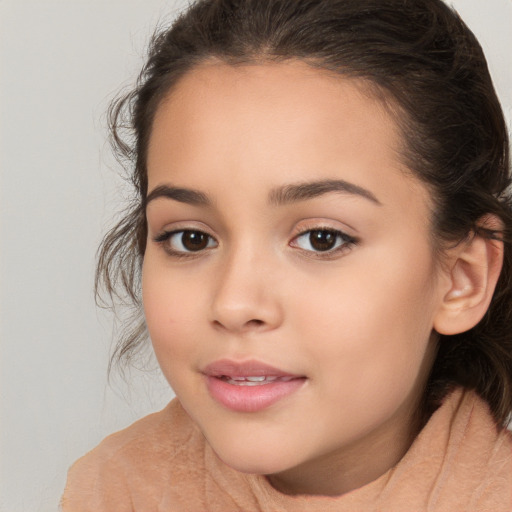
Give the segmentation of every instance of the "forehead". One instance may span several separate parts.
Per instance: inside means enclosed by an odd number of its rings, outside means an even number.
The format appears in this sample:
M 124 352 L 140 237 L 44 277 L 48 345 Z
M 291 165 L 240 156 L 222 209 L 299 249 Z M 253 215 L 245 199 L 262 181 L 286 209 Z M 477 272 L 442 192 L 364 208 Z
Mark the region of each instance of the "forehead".
M 270 187 L 289 182 L 340 178 L 379 192 L 380 197 L 394 191 L 386 186 L 391 178 L 400 182 L 403 190 L 419 186 L 401 160 L 402 137 L 396 122 L 381 98 L 376 96 L 366 82 L 320 70 L 300 61 L 290 61 L 285 63 L 265 63 L 237 66 L 216 62 L 203 63 L 185 75 L 162 102 L 155 116 L 148 154 L 149 189 L 170 180 L 203 189 L 213 188 L 220 179 L 251 191 L 263 185 Z
M 281 63 L 264 63 L 233 66 L 215 61 L 209 61 L 194 68 L 183 76 L 164 99 L 157 110 L 153 125 L 153 133 L 165 122 L 168 129 L 170 118 L 174 117 L 178 126 L 173 135 L 180 143 L 205 133 L 210 129 L 226 128 L 223 118 L 229 121 L 233 129 L 232 140 L 236 140 L 235 135 L 240 133 L 240 129 L 250 129 L 254 136 L 261 135 L 257 129 L 263 126 L 270 140 L 276 134 L 281 134 L 280 141 L 292 140 L 301 135 L 310 139 L 312 144 L 317 139 L 329 136 L 322 129 L 329 128 L 328 124 L 345 123 L 344 132 L 351 126 L 350 134 L 357 135 L 358 130 L 364 132 L 367 138 L 379 138 L 391 148 L 398 148 L 401 142 L 398 128 L 385 105 L 382 93 L 377 99 L 376 88 L 363 79 L 349 78 L 311 66 L 301 61 L 294 60 Z M 150 142 L 150 149 L 159 141 L 154 135 Z

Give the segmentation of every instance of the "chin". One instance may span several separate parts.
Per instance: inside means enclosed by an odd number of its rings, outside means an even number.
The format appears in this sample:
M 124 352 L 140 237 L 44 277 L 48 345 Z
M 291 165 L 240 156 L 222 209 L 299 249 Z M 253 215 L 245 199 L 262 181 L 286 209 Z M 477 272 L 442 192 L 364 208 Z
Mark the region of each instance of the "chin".
M 222 462 L 231 468 L 239 472 L 248 474 L 265 475 L 270 475 L 279 473 L 289 468 L 278 461 L 274 460 L 270 461 L 258 460 L 240 460 L 242 459 L 235 460 L 227 459 L 217 454 Z
M 289 456 L 288 458 L 286 453 L 281 453 L 270 446 L 263 448 L 258 445 L 247 446 L 247 439 L 244 447 L 237 443 L 219 446 L 214 443 L 210 443 L 210 445 L 217 456 L 223 463 L 235 470 L 240 472 L 249 474 L 268 475 L 278 473 L 296 465 L 300 462 Z

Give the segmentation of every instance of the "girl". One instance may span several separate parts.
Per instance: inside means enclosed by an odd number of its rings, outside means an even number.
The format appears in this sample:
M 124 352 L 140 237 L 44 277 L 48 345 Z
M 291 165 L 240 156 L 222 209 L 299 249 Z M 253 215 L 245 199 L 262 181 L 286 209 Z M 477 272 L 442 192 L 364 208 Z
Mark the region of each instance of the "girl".
M 63 511 L 368 511 L 510 511 L 512 507 L 512 437 L 505 429 L 512 407 L 512 219 L 507 131 L 479 43 L 457 15 L 439 0 L 199 0 L 154 40 L 136 89 L 112 108 L 113 136 L 121 155 L 132 160 L 136 199 L 131 210 L 102 242 L 97 278 L 114 298 L 127 293 L 137 305 L 142 298 L 145 319 L 117 346 L 117 358 L 129 357 L 143 341 L 146 326 L 162 371 L 178 397 L 165 409 L 108 438 L 73 466 L 62 502 Z M 127 121 L 132 138 L 122 138 Z

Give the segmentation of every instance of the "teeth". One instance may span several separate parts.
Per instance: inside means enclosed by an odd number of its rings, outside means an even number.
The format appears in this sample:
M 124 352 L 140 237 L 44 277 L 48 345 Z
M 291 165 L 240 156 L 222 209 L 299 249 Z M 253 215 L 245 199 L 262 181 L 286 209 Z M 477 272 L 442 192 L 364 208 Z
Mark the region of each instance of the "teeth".
M 273 382 L 277 380 L 288 382 L 294 378 L 291 376 L 282 377 L 274 376 L 249 376 L 245 377 L 233 376 L 225 376 L 224 378 L 229 384 L 243 386 L 255 386 Z
M 236 381 L 240 381 L 261 382 L 265 381 L 268 378 L 264 376 L 253 376 L 243 377 L 235 376 L 233 377 L 227 377 L 228 379 Z M 275 379 L 278 377 L 269 377 L 269 379 Z
M 260 382 L 254 382 L 243 380 L 245 381 L 233 380 L 228 380 L 227 382 L 230 384 L 240 386 L 258 386 L 263 384 Z

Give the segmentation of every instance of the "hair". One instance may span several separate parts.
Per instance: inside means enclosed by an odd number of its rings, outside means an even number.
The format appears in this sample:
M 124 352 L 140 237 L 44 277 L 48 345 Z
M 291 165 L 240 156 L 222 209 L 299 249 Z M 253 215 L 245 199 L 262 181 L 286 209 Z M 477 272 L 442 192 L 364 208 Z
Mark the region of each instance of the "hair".
M 438 351 L 426 390 L 426 405 L 432 412 L 447 392 L 457 384 L 473 389 L 487 401 L 498 425 L 505 425 L 512 409 L 512 203 L 509 193 L 509 142 L 507 128 L 482 49 L 474 35 L 455 12 L 440 0 L 199 0 L 191 5 L 172 25 L 153 36 L 145 65 L 133 90 L 112 103 L 109 114 L 113 148 L 127 169 L 134 192 L 133 200 L 121 219 L 106 235 L 100 247 L 96 277 L 96 291 L 98 300 L 104 288 L 113 304 L 120 300 L 128 301 L 141 316 L 121 334 L 110 363 L 129 362 L 147 339 L 140 298 L 140 276 L 147 236 L 145 201 L 147 193 L 147 152 L 154 116 L 161 101 L 184 75 L 198 65 L 212 60 L 233 65 L 301 60 L 314 67 L 364 81 L 379 95 L 393 105 L 404 142 L 403 157 L 412 174 L 428 186 L 433 199 L 432 228 L 434 246 L 441 248 L 474 236 L 488 237 L 504 243 L 504 264 L 490 307 L 481 322 L 469 331 L 454 336 L 440 336 Z M 485 214 L 494 214 L 502 221 L 503 229 L 491 231 L 481 224 Z

